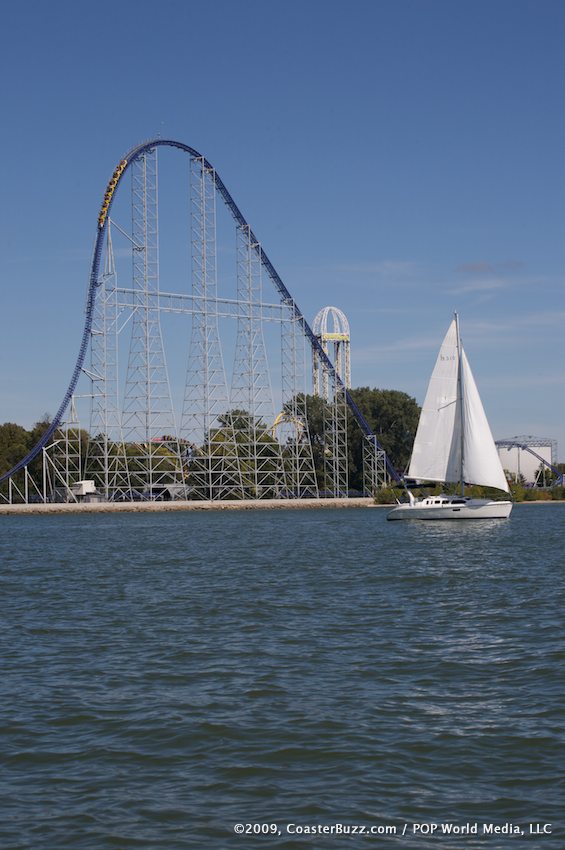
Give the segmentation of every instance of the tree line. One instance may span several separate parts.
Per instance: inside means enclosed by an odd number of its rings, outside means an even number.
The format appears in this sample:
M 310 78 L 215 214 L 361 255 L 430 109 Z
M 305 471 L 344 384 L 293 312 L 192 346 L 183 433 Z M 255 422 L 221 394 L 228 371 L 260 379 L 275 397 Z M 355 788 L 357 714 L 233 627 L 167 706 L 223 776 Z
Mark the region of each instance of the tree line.
M 415 400 L 403 391 L 362 387 L 350 390 L 351 396 L 372 429 L 394 468 L 401 474 L 407 469 L 421 409 Z M 248 452 L 243 465 L 250 483 L 257 477 L 253 466 L 260 464 L 264 470 L 269 463 L 273 464 L 277 453 L 275 437 L 271 435 L 271 423 L 253 422 L 247 412 L 231 410 L 219 419 L 219 425 L 207 436 L 208 450 L 210 445 L 224 443 L 226 447 L 218 447 L 217 452 L 227 453 L 228 439 L 221 436 L 225 430 L 246 436 L 238 436 L 234 439 L 244 444 L 236 446 L 239 457 Z M 50 418 L 46 413 L 30 430 L 11 422 L 0 425 L 0 475 L 8 471 L 32 449 L 50 425 Z M 326 401 L 312 395 L 301 398 L 301 408 L 306 409 L 308 437 L 311 444 L 317 483 L 320 490 L 325 490 L 325 455 L 326 447 L 324 427 Z M 363 433 L 348 408 L 347 417 L 347 444 L 349 479 L 349 491 L 363 491 Z M 565 498 L 565 487 L 528 488 L 519 482 L 511 484 L 512 497 L 518 501 L 546 498 L 555 499 Z M 80 435 L 82 461 L 89 454 L 95 458 L 100 435 L 91 437 L 82 429 Z M 380 492 L 377 498 L 381 501 L 390 502 L 400 495 L 402 491 L 391 488 Z M 29 464 L 29 472 L 39 480 L 41 475 L 42 459 L 40 454 Z M 127 445 L 125 451 L 132 475 L 135 471 L 135 447 Z M 166 469 L 168 449 L 164 445 L 159 450 L 162 468 Z M 446 485 L 428 485 L 423 492 L 446 491 Z M 486 495 L 484 488 L 469 488 L 469 495 Z M 193 475 L 198 476 L 198 461 L 193 458 L 190 466 Z M 171 471 L 176 468 L 172 454 L 169 462 Z M 174 437 L 163 438 L 173 443 Z M 1 488 L 2 493 L 6 487 L 5 481 Z M 252 439 L 258 443 L 252 446 Z
M 18 424 L 8 422 L 0 425 L 0 476 L 8 471 L 24 457 L 36 444 L 41 438 L 49 426 L 50 422 L 50 415 L 46 414 L 29 430 Z M 29 465 L 30 473 L 41 469 L 41 458 L 39 457 Z
M 418 421 L 420 409 L 415 400 L 402 391 L 361 387 L 350 391 L 352 397 L 375 434 L 393 466 L 402 472 L 408 463 Z M 50 424 L 49 415 L 44 415 L 30 430 L 11 422 L 0 425 L 0 474 L 7 472 L 33 448 Z M 306 396 L 304 400 L 307 413 L 308 436 L 311 442 L 316 475 L 320 489 L 324 488 L 324 409 L 326 402 L 319 397 Z M 350 489 L 361 491 L 363 484 L 363 434 L 349 409 L 347 419 L 347 445 Z M 41 454 L 29 464 L 30 474 L 41 474 Z M 266 441 L 265 431 L 272 423 L 255 423 L 253 430 L 257 433 L 263 432 L 262 443 Z M 81 431 L 82 455 L 86 456 L 89 436 L 86 431 Z M 240 421 L 235 421 L 235 427 L 249 429 L 248 423 L 241 424 L 245 419 L 245 412 L 238 411 Z M 234 423 L 234 411 L 228 411 L 222 421 Z M 265 454 L 266 447 L 262 445 L 256 454 Z M 209 435 L 208 439 L 218 439 L 218 431 L 214 434 Z

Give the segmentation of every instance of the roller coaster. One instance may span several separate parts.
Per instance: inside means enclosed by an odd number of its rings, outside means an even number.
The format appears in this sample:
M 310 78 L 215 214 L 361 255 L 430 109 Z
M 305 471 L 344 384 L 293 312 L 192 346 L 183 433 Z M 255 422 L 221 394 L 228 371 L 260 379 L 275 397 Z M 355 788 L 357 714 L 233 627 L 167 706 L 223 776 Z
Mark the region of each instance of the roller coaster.
M 134 147 L 119 161 L 106 187 L 96 223 L 96 234 L 89 276 L 84 325 L 77 358 L 63 399 L 41 438 L 21 460 L 0 477 L 0 483 L 8 482 L 2 497 L 8 501 L 75 501 L 89 481 L 103 500 L 200 499 L 318 497 L 321 491 L 343 497 L 348 490 L 347 410 L 351 412 L 363 434 L 364 490 L 368 494 L 391 481 L 400 479 L 320 341 L 296 303 L 213 165 L 194 148 L 175 140 L 155 138 Z M 174 178 L 175 189 L 181 185 L 188 237 L 186 285 L 180 292 L 161 287 L 160 189 L 158 152 L 162 149 L 173 149 L 189 160 L 182 179 Z M 324 435 L 325 478 L 322 485 L 317 479 L 308 427 L 306 361 L 313 357 L 322 373 L 326 396 Z M 190 316 L 191 324 L 181 413 L 173 401 L 163 326 L 174 315 Z M 86 448 L 76 408 L 86 400 L 90 412 Z M 298 423 L 284 441 L 278 438 L 277 420 Z M 231 346 L 233 357 L 231 384 L 225 375 L 224 354 Z M 268 281 L 276 300 L 264 300 L 264 279 Z M 235 248 L 228 234 L 227 220 L 235 227 Z M 235 292 L 219 294 L 219 284 L 227 283 Z M 131 177 L 129 200 L 124 184 L 128 173 Z M 175 208 L 172 231 L 179 230 Z

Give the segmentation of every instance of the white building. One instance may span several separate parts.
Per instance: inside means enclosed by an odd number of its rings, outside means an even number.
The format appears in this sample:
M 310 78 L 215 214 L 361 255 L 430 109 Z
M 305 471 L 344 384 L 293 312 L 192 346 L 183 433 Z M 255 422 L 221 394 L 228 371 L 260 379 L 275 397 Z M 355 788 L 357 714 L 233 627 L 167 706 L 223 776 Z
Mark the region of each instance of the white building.
M 550 471 L 546 464 L 557 464 L 557 442 L 549 438 L 538 438 L 531 436 L 518 436 L 505 440 L 497 440 L 496 443 L 500 459 L 504 470 L 510 473 L 515 480 L 522 476 L 526 484 L 544 484 L 543 473 L 540 473 L 540 464 L 546 471 Z

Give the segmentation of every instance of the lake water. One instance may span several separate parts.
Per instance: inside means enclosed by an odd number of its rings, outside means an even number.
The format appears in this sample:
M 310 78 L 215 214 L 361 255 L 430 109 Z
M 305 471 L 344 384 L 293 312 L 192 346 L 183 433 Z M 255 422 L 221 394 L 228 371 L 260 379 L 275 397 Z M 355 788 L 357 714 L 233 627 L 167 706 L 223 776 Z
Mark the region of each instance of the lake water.
M 564 706 L 565 504 L 516 506 L 510 520 L 457 523 L 387 523 L 385 509 L 358 509 L 1 517 L 1 674 L 0 735 L 4 766 L 0 776 L 0 846 L 5 850 L 103 850 L 133 848 L 175 850 L 398 848 L 520 848 L 565 849 Z M 373 833 L 340 834 L 335 824 L 373 828 Z M 450 824 L 470 833 L 441 835 Z

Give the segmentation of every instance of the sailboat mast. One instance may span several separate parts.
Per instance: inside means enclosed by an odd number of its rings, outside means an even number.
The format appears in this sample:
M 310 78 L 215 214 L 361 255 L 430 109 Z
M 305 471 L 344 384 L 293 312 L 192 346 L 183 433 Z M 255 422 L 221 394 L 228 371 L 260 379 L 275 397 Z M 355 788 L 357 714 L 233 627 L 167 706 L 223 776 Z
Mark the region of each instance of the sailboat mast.
M 457 390 L 460 421 L 460 476 L 461 496 L 464 496 L 464 415 L 463 402 L 462 351 L 458 315 L 455 311 L 454 316 L 456 327 L 457 353 L 458 362 L 457 365 Z

